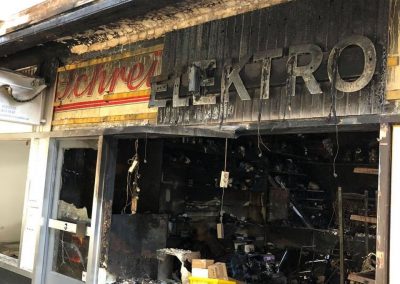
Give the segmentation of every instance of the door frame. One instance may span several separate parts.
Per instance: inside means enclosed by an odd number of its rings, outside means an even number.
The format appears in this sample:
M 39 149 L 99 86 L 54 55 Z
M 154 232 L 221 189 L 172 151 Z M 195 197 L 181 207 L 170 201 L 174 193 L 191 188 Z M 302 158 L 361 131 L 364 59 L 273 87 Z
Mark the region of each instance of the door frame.
M 389 261 L 390 229 L 390 214 L 391 192 L 392 144 L 393 124 L 388 122 L 380 124 L 379 151 L 379 177 L 378 188 L 377 211 L 377 222 L 376 245 L 376 272 L 375 279 L 376 283 L 380 283 L 385 284 L 389 283 L 389 268 L 390 264 Z
M 61 187 L 61 168 L 64 157 L 64 149 L 71 148 L 93 148 L 97 149 L 96 171 L 93 191 L 93 205 L 91 223 L 91 232 L 88 255 L 88 261 L 86 269 L 87 278 L 86 283 L 93 283 L 92 278 L 87 276 L 97 273 L 98 268 L 93 266 L 98 264 L 92 260 L 98 259 L 96 246 L 100 246 L 100 243 L 95 241 L 95 226 L 99 226 L 100 222 L 98 219 L 101 214 L 97 211 L 100 209 L 97 205 L 101 200 L 101 194 L 99 194 L 99 170 L 100 168 L 103 136 L 97 137 L 74 138 L 64 139 L 57 139 L 53 140 L 53 149 L 50 154 L 49 163 L 50 167 L 46 182 L 47 209 L 44 215 L 44 235 L 45 239 L 43 247 L 44 251 L 42 260 L 35 261 L 38 265 L 35 270 L 35 276 L 32 283 L 41 283 L 46 284 L 47 277 L 57 277 L 58 284 L 81 284 L 86 282 L 79 281 L 52 271 L 52 257 L 54 246 L 54 229 L 49 228 L 49 219 L 51 219 L 57 205 L 54 198 L 59 194 Z M 42 262 L 43 268 L 38 264 Z M 37 274 L 41 274 L 38 278 Z
M 386 219 L 389 224 L 389 234 L 388 238 L 389 240 L 386 249 L 386 259 L 388 264 L 388 268 L 386 270 L 388 274 L 388 278 L 386 283 L 396 283 L 400 279 L 396 271 L 397 257 L 396 257 L 400 250 L 398 243 L 398 238 L 400 234 L 400 229 L 397 222 L 397 217 L 399 213 L 399 206 L 400 198 L 399 191 L 400 180 L 398 175 L 400 166 L 400 147 L 399 143 L 400 137 L 400 124 L 394 123 L 391 128 L 391 140 L 392 144 L 390 156 L 390 160 L 391 172 L 390 179 L 387 180 L 391 188 L 388 205 L 389 209 L 389 217 Z

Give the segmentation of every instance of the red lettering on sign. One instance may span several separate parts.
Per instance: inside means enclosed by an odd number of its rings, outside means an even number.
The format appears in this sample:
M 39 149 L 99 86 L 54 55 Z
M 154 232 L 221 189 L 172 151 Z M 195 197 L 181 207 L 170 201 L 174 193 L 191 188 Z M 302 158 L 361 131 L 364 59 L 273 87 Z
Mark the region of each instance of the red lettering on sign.
M 87 80 L 88 76 L 86 74 L 82 74 L 77 77 L 74 87 L 74 91 L 73 92 L 75 97 L 80 97 L 86 92 L 86 88 L 81 92 L 79 92 L 80 84 L 82 82 L 87 82 Z
M 155 59 L 150 68 L 148 73 L 146 77 L 147 78 L 146 83 L 146 87 L 151 87 L 151 79 L 154 75 L 156 70 L 159 63 L 159 61 Z
M 57 92 L 57 99 L 62 100 L 70 97 L 70 96 L 72 92 L 75 79 L 75 72 L 73 71 L 68 75 L 68 79 L 63 93 L 61 94 Z
M 94 71 L 93 74 L 92 78 L 90 82 L 85 90 L 86 92 L 87 90 L 87 96 L 90 97 L 93 95 L 93 92 L 95 88 L 98 78 L 99 71 L 101 70 L 102 66 L 103 65 L 98 65 L 100 66 L 96 66 Z
M 143 63 L 139 62 L 137 63 L 135 63 L 130 69 L 130 71 L 128 75 L 127 86 L 129 89 L 130 90 L 134 91 L 135 90 L 142 84 L 142 81 L 135 85 L 133 83 L 137 82 L 143 75 L 144 71 L 144 67 Z
M 108 92 L 111 93 L 113 92 L 120 76 L 123 77 L 125 76 L 126 68 L 127 67 L 115 67 L 107 81 L 107 72 L 106 70 L 102 70 L 99 75 L 99 82 L 98 93 L 101 94 L 108 89 Z
M 57 90 L 56 96 L 57 100 L 61 102 L 64 107 L 70 105 L 83 102 L 88 102 L 97 100 L 105 94 L 111 94 L 115 92 L 119 93 L 136 91 L 142 89 L 147 89 L 151 87 L 151 80 L 159 66 L 162 53 L 160 50 L 153 53 L 130 58 L 123 59 L 118 62 L 111 62 L 103 63 L 92 66 L 83 67 L 75 70 L 66 70 L 59 74 Z
M 132 82 L 138 81 L 136 80 L 141 78 L 140 77 L 139 75 L 138 78 L 129 77 L 128 84 L 128 88 L 133 91 L 139 88 L 145 83 L 146 83 L 146 87 L 150 87 L 151 85 L 151 78 L 153 77 L 158 64 L 158 60 L 154 60 L 151 65 L 147 71 L 147 73 L 143 77 L 136 85 L 132 85 Z

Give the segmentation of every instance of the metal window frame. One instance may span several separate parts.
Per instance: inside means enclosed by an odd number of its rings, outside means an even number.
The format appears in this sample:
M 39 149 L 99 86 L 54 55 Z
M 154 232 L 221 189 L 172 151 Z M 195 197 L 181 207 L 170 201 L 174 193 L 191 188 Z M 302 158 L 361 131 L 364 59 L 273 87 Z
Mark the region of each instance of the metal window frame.
M 99 224 L 96 219 L 98 215 L 97 208 L 98 199 L 97 195 L 98 189 L 98 171 L 99 163 L 101 160 L 99 153 L 102 146 L 102 137 L 92 136 L 94 137 L 79 137 L 62 138 L 60 139 L 56 138 L 50 139 L 50 143 L 45 188 L 45 194 L 43 203 L 43 220 L 44 220 L 40 234 L 37 239 L 38 245 L 37 254 L 35 260 L 35 267 L 32 279 L 32 284 L 41 283 L 46 283 L 47 273 L 52 273 L 47 266 L 49 265 L 48 261 L 51 256 L 48 254 L 51 252 L 47 249 L 51 246 L 51 237 L 53 234 L 48 227 L 48 223 L 54 211 L 54 199 L 55 195 L 58 194 L 60 187 L 59 174 L 60 164 L 63 160 L 63 149 L 68 148 L 78 148 L 82 146 L 88 147 L 87 141 L 93 141 L 96 145 L 96 149 L 98 150 L 96 172 L 93 202 L 93 206 L 91 226 L 92 227 L 91 231 L 93 232 L 94 224 Z M 92 244 L 94 240 L 95 235 L 92 233 L 89 249 L 89 259 L 87 269 L 87 275 L 93 275 L 97 273 L 93 265 L 90 263 L 91 259 L 97 258 L 96 252 L 93 248 Z M 63 278 L 61 275 L 57 275 L 63 282 L 74 281 L 67 277 Z M 86 283 L 95 283 L 87 280 Z M 92 146 L 89 145 L 89 149 L 94 147 Z M 76 280 L 75 282 L 83 283 Z
M 390 203 L 391 179 L 392 129 L 392 123 L 381 123 L 380 128 L 379 155 L 378 198 L 377 203 L 377 226 L 376 249 L 376 258 L 377 258 L 375 282 L 384 284 L 389 283 L 389 252 L 390 230 Z

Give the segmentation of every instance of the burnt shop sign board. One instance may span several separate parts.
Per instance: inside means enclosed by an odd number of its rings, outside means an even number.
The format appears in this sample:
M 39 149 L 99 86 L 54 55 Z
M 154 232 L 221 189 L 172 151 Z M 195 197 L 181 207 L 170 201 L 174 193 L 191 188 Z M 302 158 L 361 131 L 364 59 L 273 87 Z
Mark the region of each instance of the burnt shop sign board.
M 80 126 L 98 124 L 144 123 L 155 120 L 157 110 L 148 108 L 151 84 L 151 78 L 160 73 L 162 50 L 164 46 L 160 45 L 113 56 L 93 60 L 59 68 L 54 108 L 53 128 L 73 127 Z
M 326 96 L 325 101 L 331 99 L 331 94 L 356 93 L 366 88 L 373 78 L 377 65 L 377 53 L 373 42 L 365 36 L 353 35 L 342 39 L 329 51 L 323 51 L 318 45 L 312 44 L 293 45 L 287 48 L 278 48 L 244 56 L 237 62 L 222 62 L 221 72 L 217 73 L 217 60 L 207 60 L 192 62 L 182 73 L 177 72 L 168 78 L 160 76 L 153 79 L 151 99 L 149 103 L 149 107 L 160 107 L 158 123 L 189 122 L 195 119 L 214 119 L 218 120 L 222 117 L 229 117 L 238 105 L 237 101 L 242 104 L 266 103 L 270 100 L 276 100 L 271 95 L 272 90 L 279 89 L 279 95 L 282 105 L 282 95 L 284 95 L 288 109 L 283 111 L 290 113 L 291 109 L 290 101 L 302 100 L 301 96 L 314 96 L 319 97 Z M 349 76 L 342 76 L 341 70 L 346 68 L 341 61 L 342 57 L 350 57 L 357 53 L 357 71 Z M 284 63 L 284 77 L 278 86 L 271 86 L 271 78 L 274 74 L 273 61 Z M 250 83 L 246 76 L 246 70 L 252 70 L 248 73 L 259 73 L 255 76 L 259 82 Z M 316 77 L 316 71 L 328 74 L 325 82 L 319 82 Z M 298 92 L 298 84 L 304 85 L 305 91 Z M 258 111 L 258 107 L 252 105 L 253 111 Z M 203 107 L 203 113 L 199 114 L 200 107 Z M 343 55 L 348 48 L 351 52 Z M 204 109 L 208 109 L 209 113 L 204 113 Z M 175 114 L 176 118 L 171 119 Z

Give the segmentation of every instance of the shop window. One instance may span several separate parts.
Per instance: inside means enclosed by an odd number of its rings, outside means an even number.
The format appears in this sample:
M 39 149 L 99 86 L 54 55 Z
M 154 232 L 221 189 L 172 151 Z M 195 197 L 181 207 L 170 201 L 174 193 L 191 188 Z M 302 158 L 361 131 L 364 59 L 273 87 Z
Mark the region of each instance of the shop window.
M 165 281 L 185 281 L 189 272 L 206 279 L 215 268 L 195 270 L 206 263 L 194 263 L 192 259 L 206 259 L 224 264 L 228 275 L 219 275 L 248 283 L 339 283 L 339 239 L 338 188 L 342 187 L 344 233 L 345 241 L 345 278 L 360 277 L 357 273 L 362 272 L 373 278 L 374 274 L 376 231 L 376 194 L 378 183 L 378 162 L 379 156 L 377 132 L 333 133 L 263 136 L 248 136 L 229 140 L 226 147 L 226 139 L 188 137 L 161 139 L 123 139 L 119 140 L 109 241 L 102 243 L 106 248 L 105 265 L 110 283 Z M 228 187 L 224 192 L 220 187 L 221 171 L 226 168 L 229 173 Z
M 57 220 L 74 223 L 81 223 L 90 226 L 91 222 L 93 197 L 97 155 L 97 150 L 93 149 L 83 149 L 78 148 L 74 149 L 66 149 L 63 156 L 64 158 L 61 170 L 61 183 L 59 197 L 57 200 Z M 54 238 L 54 246 L 52 266 L 52 270 L 58 273 L 78 280 L 82 280 L 82 274 L 87 271 L 89 244 L 90 238 L 87 236 L 80 236 L 66 231 L 56 230 Z
M 14 258 L 18 258 L 21 238 L 21 230 L 23 219 L 23 210 L 25 197 L 29 151 L 30 148 L 29 141 L 0 141 L 0 184 L 1 188 L 0 209 L 0 254 Z

